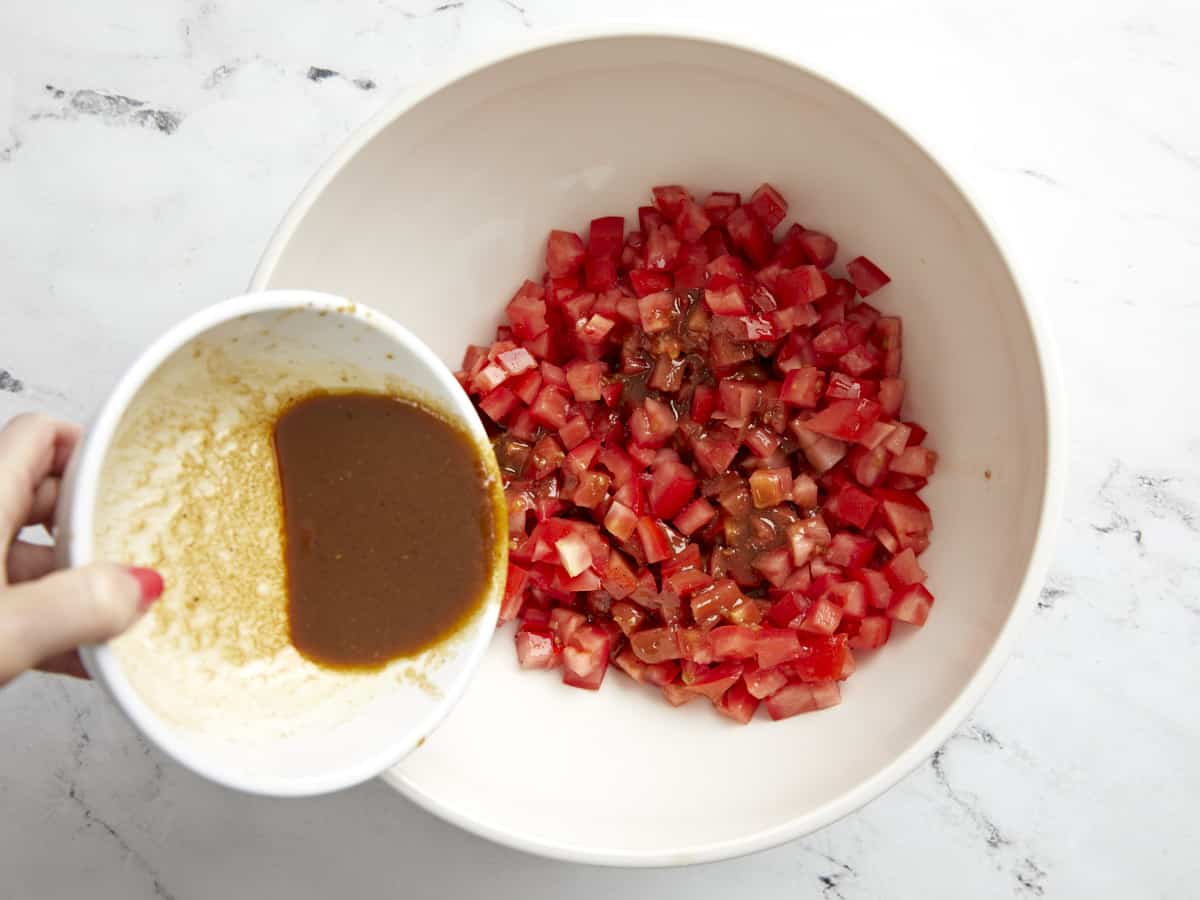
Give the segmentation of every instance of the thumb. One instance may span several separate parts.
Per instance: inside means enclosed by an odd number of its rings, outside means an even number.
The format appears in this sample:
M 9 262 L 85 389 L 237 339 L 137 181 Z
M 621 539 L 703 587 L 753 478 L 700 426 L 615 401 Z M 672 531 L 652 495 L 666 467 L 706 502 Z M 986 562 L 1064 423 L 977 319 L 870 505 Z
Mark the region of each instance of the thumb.
M 114 637 L 130 627 L 163 591 L 162 578 L 154 570 L 131 568 L 109 563 L 95 563 L 56 573 L 0 591 L 0 685 L 46 658 L 88 643 L 98 643 Z

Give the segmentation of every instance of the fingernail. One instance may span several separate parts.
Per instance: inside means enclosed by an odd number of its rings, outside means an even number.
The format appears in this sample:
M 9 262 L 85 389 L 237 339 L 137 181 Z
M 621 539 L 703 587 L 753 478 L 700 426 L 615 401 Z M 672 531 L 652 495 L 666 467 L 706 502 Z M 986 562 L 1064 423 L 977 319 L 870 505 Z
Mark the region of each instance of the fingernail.
M 129 567 L 128 571 L 138 582 L 141 590 L 140 609 L 144 611 L 160 597 L 164 589 L 164 583 L 160 574 L 153 569 L 137 567 Z

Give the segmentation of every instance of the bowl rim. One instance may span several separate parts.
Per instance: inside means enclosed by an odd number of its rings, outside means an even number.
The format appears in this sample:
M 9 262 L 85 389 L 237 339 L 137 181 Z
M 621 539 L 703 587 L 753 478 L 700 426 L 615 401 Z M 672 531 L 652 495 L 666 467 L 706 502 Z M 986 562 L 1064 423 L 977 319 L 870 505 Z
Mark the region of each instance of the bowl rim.
M 1066 482 L 1066 400 L 1054 343 L 1043 312 L 1032 303 L 1024 281 L 995 225 L 963 186 L 963 181 L 924 141 L 856 89 L 849 88 L 819 68 L 742 37 L 732 38 L 712 30 L 676 24 L 612 23 L 599 26 L 563 26 L 505 41 L 460 63 L 441 67 L 402 95 L 394 97 L 350 134 L 317 170 L 284 215 L 263 252 L 251 279 L 251 289 L 264 290 L 298 227 L 321 194 L 365 145 L 404 113 L 461 80 L 513 59 L 569 44 L 629 38 L 658 38 L 708 44 L 752 54 L 799 71 L 877 114 L 932 163 L 951 184 L 992 243 L 1005 270 L 1015 286 L 1039 367 L 1046 434 L 1042 497 L 1035 540 L 1014 603 L 984 659 L 935 721 L 916 739 L 870 777 L 825 804 L 780 824 L 735 838 L 696 845 L 643 851 L 570 845 L 494 827 L 425 792 L 402 772 L 388 771 L 381 776 L 388 785 L 429 812 L 469 832 L 517 850 L 561 861 L 619 867 L 667 867 L 721 861 L 771 848 L 826 827 L 885 793 L 929 758 L 967 718 L 999 675 L 1030 613 L 1048 570 L 1064 501 Z
M 87 432 L 83 446 L 73 461 L 57 520 L 69 523 L 63 552 L 67 565 L 83 565 L 95 559 L 93 531 L 101 469 L 119 423 L 133 399 L 172 354 L 206 332 L 233 319 L 265 312 L 305 309 L 351 317 L 383 336 L 429 371 L 451 400 L 443 411 L 464 427 L 481 447 L 487 445 L 486 433 L 450 370 L 416 335 L 376 309 L 327 293 L 292 289 L 257 291 L 216 303 L 191 315 L 157 337 L 123 373 Z M 503 577 L 494 576 L 486 602 L 463 631 L 470 637 L 461 650 L 466 665 L 427 713 L 357 762 L 302 776 L 251 776 L 216 762 L 175 731 L 143 699 L 130 682 L 109 643 L 85 646 L 79 651 L 85 667 L 142 735 L 174 760 L 202 777 L 247 793 L 282 797 L 315 795 L 351 787 L 387 771 L 422 742 L 443 721 L 466 690 L 490 643 L 503 589 Z M 490 477 L 498 485 L 501 475 L 490 454 L 486 455 Z

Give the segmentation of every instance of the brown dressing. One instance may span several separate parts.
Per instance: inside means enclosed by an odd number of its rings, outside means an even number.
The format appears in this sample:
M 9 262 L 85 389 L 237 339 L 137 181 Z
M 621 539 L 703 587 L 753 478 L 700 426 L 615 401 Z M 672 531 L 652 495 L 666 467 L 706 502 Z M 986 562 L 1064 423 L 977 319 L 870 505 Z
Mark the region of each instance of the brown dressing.
M 375 668 L 428 648 L 457 630 L 482 603 L 497 563 L 495 506 L 477 445 L 469 436 L 420 405 L 407 400 L 367 393 L 321 393 L 299 400 L 284 410 L 275 424 L 274 442 L 281 483 L 290 640 L 304 656 L 325 666 L 340 668 Z

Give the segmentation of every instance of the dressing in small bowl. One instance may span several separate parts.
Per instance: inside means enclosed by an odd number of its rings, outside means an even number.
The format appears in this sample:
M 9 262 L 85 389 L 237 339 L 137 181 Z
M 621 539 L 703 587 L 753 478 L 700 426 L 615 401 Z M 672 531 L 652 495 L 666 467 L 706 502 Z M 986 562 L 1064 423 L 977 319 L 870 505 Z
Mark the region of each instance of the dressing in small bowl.
M 459 698 L 493 632 L 505 576 L 506 521 L 498 470 L 480 422 L 449 370 L 405 329 L 373 311 L 322 293 L 279 291 L 238 298 L 199 313 L 161 337 L 118 383 L 73 463 L 59 510 L 60 543 L 71 565 L 109 558 L 158 568 L 167 582 L 163 598 L 128 634 L 83 652 L 89 670 L 148 737 L 198 773 L 238 789 L 278 795 L 312 794 L 345 787 L 381 773 L 427 736 Z

